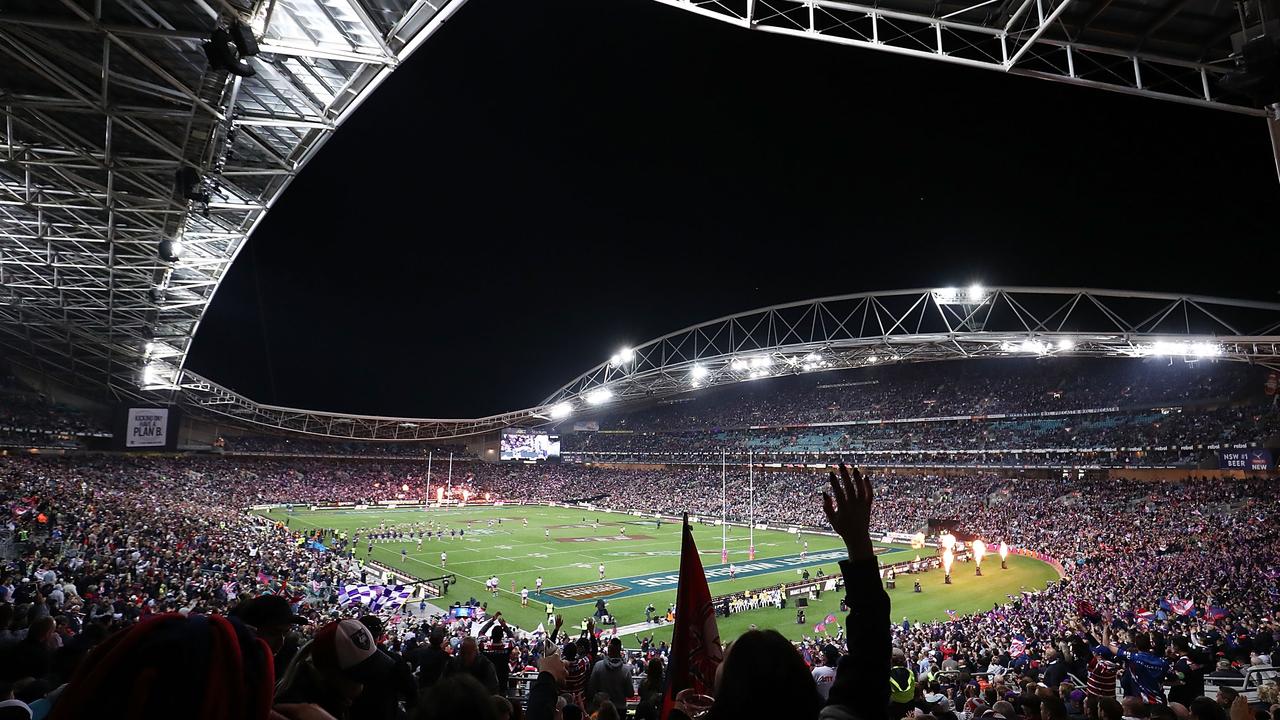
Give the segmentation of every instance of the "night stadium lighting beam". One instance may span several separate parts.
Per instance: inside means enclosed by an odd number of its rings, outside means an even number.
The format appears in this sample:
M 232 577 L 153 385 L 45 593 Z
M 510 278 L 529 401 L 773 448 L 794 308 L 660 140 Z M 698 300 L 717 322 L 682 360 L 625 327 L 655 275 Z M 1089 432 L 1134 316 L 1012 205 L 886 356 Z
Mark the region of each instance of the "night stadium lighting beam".
M 562 419 L 569 416 L 575 408 L 571 402 L 566 400 L 558 403 L 552 406 L 547 414 L 553 419 Z

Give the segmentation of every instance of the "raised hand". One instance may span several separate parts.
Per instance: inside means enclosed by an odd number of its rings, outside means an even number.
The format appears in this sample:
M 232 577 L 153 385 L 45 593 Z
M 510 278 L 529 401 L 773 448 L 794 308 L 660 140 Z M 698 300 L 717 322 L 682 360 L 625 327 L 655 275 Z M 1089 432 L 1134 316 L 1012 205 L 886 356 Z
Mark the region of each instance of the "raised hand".
M 875 557 L 869 535 L 870 515 L 873 498 L 871 482 L 856 467 L 851 471 L 842 462 L 839 466 L 840 478 L 834 472 L 830 473 L 831 493 L 823 492 L 823 507 L 830 524 L 845 542 L 850 560 L 854 561 Z

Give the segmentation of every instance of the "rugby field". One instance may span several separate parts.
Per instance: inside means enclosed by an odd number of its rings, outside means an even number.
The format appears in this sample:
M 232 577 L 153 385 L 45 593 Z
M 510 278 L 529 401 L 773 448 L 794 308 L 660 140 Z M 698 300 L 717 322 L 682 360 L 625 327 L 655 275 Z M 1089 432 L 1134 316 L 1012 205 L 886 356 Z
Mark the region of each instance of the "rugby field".
M 434 509 L 273 510 L 265 514 L 298 530 L 324 528 L 362 534 L 356 557 L 368 558 L 366 536 L 382 526 L 417 530 L 424 521 L 446 529 L 446 538 L 422 542 L 375 542 L 371 559 L 423 579 L 454 573 L 458 581 L 436 605 L 473 597 L 487 601 L 491 612 L 500 610 L 513 622 L 530 630 L 546 619 L 545 606 L 549 600 L 567 624 L 577 624 L 593 613 L 596 598 L 603 597 L 620 625 L 643 622 L 645 606 L 651 602 L 661 614 L 674 600 L 680 549 L 680 523 L 630 515 L 537 506 L 473 507 Z M 774 586 L 799 580 L 801 572 L 835 574 L 845 551 L 839 538 L 771 530 L 755 530 L 755 561 L 748 560 L 748 534 L 746 528 L 728 527 L 728 557 L 738 572 L 729 580 L 728 566 L 721 563 L 721 527 L 695 524 L 694 532 L 713 595 Z M 944 585 L 941 571 L 900 577 L 897 590 L 891 591 L 893 620 L 923 621 L 945 618 L 947 609 L 963 613 L 986 609 L 1023 589 L 1039 589 L 1058 576 L 1050 566 L 1028 557 L 1010 556 L 1008 570 L 1000 571 L 998 558 L 987 558 L 984 577 L 974 577 L 973 565 L 958 565 L 953 572 L 953 585 Z M 838 611 L 839 593 L 825 593 L 808 611 L 806 625 L 797 625 L 793 601 L 783 610 L 769 608 L 739 613 L 719 621 L 723 639 L 735 637 L 753 625 L 776 629 L 794 640 L 813 633 L 813 624 Z M 878 545 L 881 563 L 913 559 L 918 552 L 900 545 Z M 496 574 L 501 588 L 497 600 L 485 591 L 485 581 Z M 656 639 L 669 639 L 670 627 L 653 626 Z M 526 586 L 530 593 L 529 607 L 521 608 L 519 593 Z M 912 592 L 912 581 L 921 580 L 923 593 Z M 542 593 L 535 592 L 535 578 L 543 577 Z M 448 553 L 446 566 L 441 568 L 440 552 Z M 605 579 L 599 579 L 599 564 L 605 564 Z M 450 539 L 448 529 L 466 532 Z

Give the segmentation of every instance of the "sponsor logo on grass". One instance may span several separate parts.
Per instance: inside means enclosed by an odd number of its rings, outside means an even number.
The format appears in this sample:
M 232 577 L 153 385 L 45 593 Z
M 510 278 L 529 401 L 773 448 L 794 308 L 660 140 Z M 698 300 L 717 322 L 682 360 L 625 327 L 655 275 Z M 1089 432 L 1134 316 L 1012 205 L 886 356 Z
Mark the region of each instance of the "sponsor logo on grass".
M 567 537 L 560 537 L 554 538 L 555 541 L 564 543 L 573 542 L 624 542 L 629 541 L 650 540 L 654 538 L 646 535 L 624 535 L 611 536 Z
M 557 589 L 545 591 L 545 594 L 564 600 L 587 600 L 614 595 L 629 589 L 616 583 L 605 582 Z
M 665 550 L 661 551 L 618 551 L 605 553 L 606 556 L 619 557 L 672 557 L 681 555 L 679 550 Z

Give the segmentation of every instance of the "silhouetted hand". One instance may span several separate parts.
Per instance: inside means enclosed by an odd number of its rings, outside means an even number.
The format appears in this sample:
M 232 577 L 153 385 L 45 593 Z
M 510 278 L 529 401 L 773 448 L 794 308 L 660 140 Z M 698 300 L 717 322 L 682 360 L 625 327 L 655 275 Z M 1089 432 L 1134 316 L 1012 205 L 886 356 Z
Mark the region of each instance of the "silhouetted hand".
M 839 466 L 840 478 L 834 472 L 830 473 L 831 493 L 823 492 L 823 507 L 830 524 L 845 542 L 850 560 L 855 561 L 875 557 L 869 535 L 870 513 L 873 500 L 873 493 L 870 481 L 855 468 L 851 472 L 842 462 Z
M 1229 716 L 1231 720 L 1252 720 L 1254 713 L 1247 699 L 1242 695 L 1237 695 L 1230 708 Z

